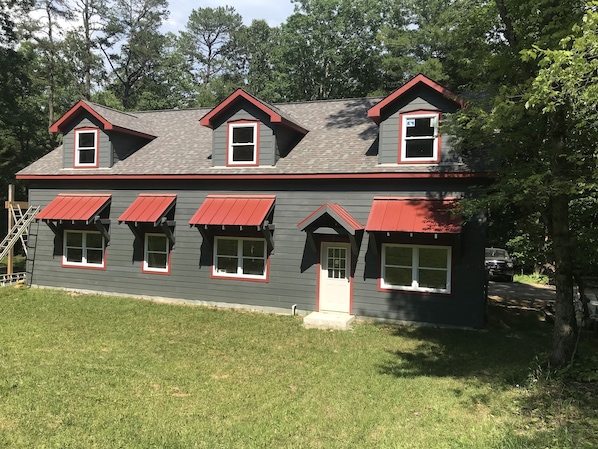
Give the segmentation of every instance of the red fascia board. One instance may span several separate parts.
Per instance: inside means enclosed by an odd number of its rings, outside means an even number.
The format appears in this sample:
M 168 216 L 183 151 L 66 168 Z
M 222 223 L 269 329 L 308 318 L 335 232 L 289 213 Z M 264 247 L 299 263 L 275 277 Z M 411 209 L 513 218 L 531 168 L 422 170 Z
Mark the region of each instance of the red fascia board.
M 429 78 L 422 74 L 419 74 L 368 110 L 368 117 L 379 125 L 381 121 L 382 110 L 420 83 L 422 83 L 443 95 L 458 104 L 463 108 L 466 106 L 465 102 L 452 92 Z
M 42 211 L 37 214 L 36 219 L 41 220 L 89 221 L 111 198 L 111 194 L 59 194 L 56 198 L 51 201 Z
M 156 224 L 168 211 L 176 198 L 176 194 L 140 194 L 135 200 L 121 215 L 118 219 L 119 223 L 125 222 L 148 223 L 152 223 Z
M 461 232 L 461 219 L 450 214 L 450 210 L 455 207 L 455 201 L 448 201 L 432 199 L 380 198 L 375 197 L 366 226 L 366 232 L 400 232 L 457 234 Z
M 103 117 L 89 105 L 82 100 L 80 100 L 77 104 L 70 109 L 57 121 L 49 128 L 50 132 L 55 133 L 63 132 L 64 126 L 69 122 L 75 119 L 78 114 L 83 110 L 89 113 L 101 123 L 104 130 L 107 131 L 113 131 L 150 139 L 156 138 L 157 136 L 118 126 L 111 123 Z
M 293 180 L 318 180 L 341 179 L 350 180 L 361 179 L 475 179 L 480 178 L 493 179 L 497 176 L 488 172 L 449 173 L 436 172 L 430 173 L 402 173 L 342 173 L 334 174 L 330 173 L 322 174 L 218 174 L 211 175 L 195 174 L 184 174 L 180 175 L 168 174 L 128 175 L 121 174 L 107 175 L 53 175 L 16 175 L 16 179 L 28 181 L 86 180 L 91 181 L 118 181 L 147 180 L 156 181 L 179 180 Z
M 327 214 L 334 218 L 345 229 L 353 234 L 359 230 L 363 230 L 364 226 L 358 221 L 341 206 L 335 203 L 336 204 L 325 203 L 303 220 L 297 224 L 298 230 L 304 230 L 312 223 L 323 215 Z
M 200 120 L 200 125 L 213 129 L 213 121 L 236 101 L 240 99 L 244 99 L 268 115 L 271 122 L 274 123 L 279 123 L 304 134 L 306 134 L 308 131 L 300 126 L 288 120 L 267 106 L 258 99 L 240 88 L 239 88 L 204 116 Z
M 70 109 L 58 120 L 50 127 L 50 132 L 55 133 L 62 132 L 64 125 L 75 118 L 79 114 L 81 110 L 87 111 L 99 121 L 101 122 L 105 130 L 112 130 L 112 124 L 105 119 L 92 108 L 87 104 L 81 100 Z
M 263 224 L 266 217 L 273 207 L 276 195 L 208 195 L 206 199 L 190 220 L 189 225 L 260 226 Z

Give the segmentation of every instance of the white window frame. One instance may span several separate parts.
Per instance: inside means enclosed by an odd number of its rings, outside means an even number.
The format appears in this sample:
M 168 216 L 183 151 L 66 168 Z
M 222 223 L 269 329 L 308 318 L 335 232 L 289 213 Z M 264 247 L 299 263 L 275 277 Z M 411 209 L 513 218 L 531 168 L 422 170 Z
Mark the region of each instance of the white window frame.
M 268 261 L 268 254 L 267 250 L 266 239 L 258 237 L 224 237 L 216 236 L 214 240 L 212 274 L 216 277 L 222 277 L 263 280 L 267 279 Z M 264 248 L 263 255 L 264 267 L 264 271 L 262 275 L 247 274 L 243 273 L 243 242 L 248 240 L 255 241 L 261 241 Z M 218 248 L 221 241 L 237 241 L 237 273 L 223 272 L 225 271 L 219 272 L 217 267 L 218 265 Z
M 439 129 L 440 113 L 431 112 L 427 113 L 404 114 L 400 117 L 402 121 L 401 126 L 402 133 L 401 138 L 401 153 L 400 162 L 435 162 L 438 160 L 439 152 Z M 423 118 L 430 118 L 434 119 L 434 132 L 432 136 L 407 137 L 408 121 L 411 120 L 420 119 Z M 433 153 L 431 157 L 407 157 L 407 141 L 420 140 L 428 140 L 433 137 Z
M 228 140 L 227 163 L 229 165 L 257 165 L 258 161 L 258 122 L 244 122 L 240 123 L 228 123 Z M 252 128 L 253 132 L 253 157 L 251 161 L 235 161 L 233 157 L 234 153 L 234 148 L 237 146 L 242 146 L 249 145 L 246 143 L 233 144 L 233 137 L 234 129 L 239 128 Z
M 77 167 L 97 167 L 98 165 L 99 132 L 99 129 L 79 129 L 75 131 L 75 138 L 74 149 L 75 153 L 74 166 Z M 79 147 L 79 134 L 94 134 L 94 147 Z M 80 162 L 80 156 L 81 150 L 94 150 L 94 159 L 93 163 L 85 162 Z
M 451 294 L 452 262 L 452 248 L 449 246 L 423 245 L 412 245 L 404 244 L 384 243 L 382 245 L 380 286 L 385 289 L 399 290 L 421 292 L 442 293 L 447 294 Z M 419 273 L 419 250 L 422 249 L 443 249 L 447 251 L 447 269 L 425 267 L 421 267 L 431 270 L 446 271 L 446 289 L 439 289 L 424 287 L 420 287 L 418 283 Z M 388 247 L 403 247 L 412 249 L 412 282 L 411 286 L 401 286 L 386 283 L 386 252 Z M 406 266 L 402 268 L 408 268 Z
M 94 268 L 105 268 L 105 251 L 106 245 L 104 237 L 101 233 L 97 231 L 75 230 L 64 230 L 63 237 L 63 249 L 62 264 L 65 266 Z M 100 264 L 94 263 L 87 262 L 87 236 L 92 234 L 101 236 L 102 242 L 102 261 Z M 69 261 L 67 258 L 67 248 L 80 248 L 82 252 L 82 262 Z M 67 246 L 67 234 L 82 234 L 82 247 Z M 95 250 L 99 248 L 91 248 Z
M 168 273 L 170 269 L 170 242 L 167 236 L 163 233 L 145 233 L 144 240 L 144 250 L 143 271 L 146 272 L 164 273 Z M 150 236 L 164 237 L 165 242 L 165 246 L 164 251 L 152 251 L 153 253 L 164 254 L 166 255 L 166 268 L 152 267 L 150 266 L 148 260 L 149 249 L 148 240 Z

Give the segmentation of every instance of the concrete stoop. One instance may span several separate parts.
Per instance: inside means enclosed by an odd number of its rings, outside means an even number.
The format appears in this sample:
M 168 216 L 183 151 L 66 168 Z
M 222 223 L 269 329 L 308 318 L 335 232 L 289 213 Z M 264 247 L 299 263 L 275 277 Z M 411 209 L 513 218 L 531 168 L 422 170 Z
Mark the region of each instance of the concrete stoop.
M 313 312 L 304 317 L 303 324 L 305 328 L 331 329 L 342 330 L 346 330 L 350 329 L 350 324 L 354 321 L 355 317 L 350 314 L 322 312 Z

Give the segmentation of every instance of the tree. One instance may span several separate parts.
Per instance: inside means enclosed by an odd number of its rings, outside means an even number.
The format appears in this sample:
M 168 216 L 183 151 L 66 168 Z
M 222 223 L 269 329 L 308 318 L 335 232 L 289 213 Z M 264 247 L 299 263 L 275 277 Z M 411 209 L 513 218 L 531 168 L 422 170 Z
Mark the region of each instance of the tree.
M 283 100 L 309 100 L 361 96 L 375 91 L 380 87 L 381 73 L 378 34 L 383 23 L 387 6 L 385 0 L 295 0 L 295 11 L 281 27 L 280 41 L 274 56 L 275 76 Z
M 110 87 L 125 109 L 136 109 L 138 98 L 141 93 L 139 87 L 156 68 L 165 44 L 165 36 L 160 33 L 159 29 L 163 22 L 168 16 L 167 8 L 168 4 L 167 0 L 114 0 L 108 5 L 107 23 L 104 29 L 104 36 L 101 42 L 101 49 L 111 70 L 112 79 Z
M 555 263 L 555 280 L 557 291 L 555 328 L 550 355 L 552 365 L 563 365 L 570 361 L 574 353 L 577 329 L 573 301 L 573 259 L 569 227 L 572 220 L 570 205 L 572 199 L 584 193 L 577 186 L 578 180 L 588 180 L 587 169 L 592 169 L 589 144 L 586 133 L 581 133 L 570 110 L 571 104 L 559 105 L 551 110 L 540 106 L 539 98 L 549 90 L 547 79 L 542 92 L 537 77 L 546 78 L 537 60 L 531 57 L 520 58 L 521 51 L 538 43 L 553 49 L 583 13 L 583 2 L 559 2 L 555 0 L 543 0 L 541 10 L 534 1 L 497 0 L 494 9 L 497 20 L 491 29 L 497 38 L 487 39 L 488 49 L 487 54 L 477 61 L 480 76 L 472 78 L 470 85 L 484 91 L 484 97 L 470 100 L 468 107 L 459 114 L 461 148 L 465 157 L 474 153 L 471 149 L 486 150 L 487 157 L 498 176 L 484 201 L 493 206 L 508 204 L 529 216 L 536 215 L 543 219 Z M 561 21 L 555 25 L 553 16 Z M 482 53 L 472 52 L 479 57 Z

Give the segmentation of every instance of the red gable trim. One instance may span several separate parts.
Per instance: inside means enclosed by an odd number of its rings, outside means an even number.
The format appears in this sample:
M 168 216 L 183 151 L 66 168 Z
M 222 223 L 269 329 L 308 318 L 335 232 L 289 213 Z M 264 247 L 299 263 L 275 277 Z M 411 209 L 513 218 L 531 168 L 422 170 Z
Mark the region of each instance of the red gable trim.
M 449 213 L 455 206 L 455 201 L 435 199 L 412 199 L 387 197 L 389 198 L 375 198 L 366 225 L 366 232 L 404 232 L 427 233 L 440 233 L 457 234 L 461 232 L 461 220 Z
M 213 129 L 213 123 L 215 119 L 231 106 L 232 104 L 240 99 L 244 99 L 268 115 L 272 123 L 279 123 L 303 134 L 305 134 L 309 131 L 299 125 L 292 122 L 282 116 L 258 99 L 242 89 L 239 88 L 208 113 L 204 117 L 200 119 L 200 125 L 208 127 Z
M 111 194 L 59 194 L 56 198 L 49 203 L 41 212 L 37 214 L 36 219 L 44 221 L 58 220 L 73 221 L 88 221 L 102 209 L 111 198 Z
M 160 219 L 164 217 L 173 204 L 176 198 L 176 194 L 140 194 L 136 199 L 125 211 L 118 219 L 119 223 L 126 222 L 131 222 L 152 223 L 157 224 Z
M 86 111 L 100 122 L 104 130 L 108 131 L 112 131 L 112 130 L 124 133 L 147 138 L 154 139 L 156 136 L 148 134 L 142 132 L 121 127 L 113 124 L 103 117 L 89 105 L 81 99 L 76 105 L 75 105 L 50 127 L 50 132 L 55 133 L 63 132 L 66 124 L 75 119 L 77 115 L 84 111 Z
M 427 86 L 448 98 L 458 104 L 463 108 L 465 107 L 465 102 L 454 94 L 454 93 L 422 74 L 418 74 L 418 75 L 386 97 L 374 106 L 368 110 L 368 117 L 372 119 L 375 123 L 379 125 L 381 121 L 382 111 L 385 108 L 418 84 L 421 83 Z
M 306 229 L 311 224 L 323 215 L 328 214 L 338 222 L 345 230 L 354 235 L 356 231 L 364 229 L 364 226 L 343 208 L 340 205 L 336 204 L 325 203 L 303 220 L 297 225 L 298 229 L 302 231 Z
M 261 226 L 269 213 L 272 210 L 276 196 L 274 195 L 208 195 L 205 201 L 189 221 L 189 225 L 218 225 L 241 226 Z

